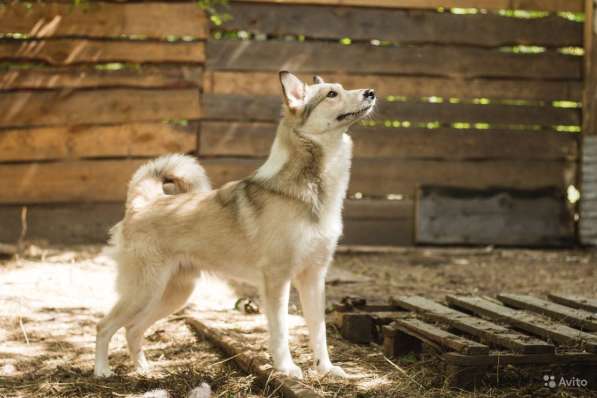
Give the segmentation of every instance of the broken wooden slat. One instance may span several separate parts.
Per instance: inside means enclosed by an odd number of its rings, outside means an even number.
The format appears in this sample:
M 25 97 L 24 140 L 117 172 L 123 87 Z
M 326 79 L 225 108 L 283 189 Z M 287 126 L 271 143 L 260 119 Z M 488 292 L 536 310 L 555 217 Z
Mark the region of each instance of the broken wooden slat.
M 393 299 L 396 304 L 407 309 L 420 313 L 424 317 L 436 321 L 440 321 L 466 333 L 479 337 L 483 343 L 497 345 L 511 349 L 516 352 L 527 353 L 552 353 L 554 350 L 554 346 L 543 341 L 522 334 L 499 325 L 455 310 L 425 298 L 418 296 L 411 296 L 409 297 L 400 297 Z
M 526 295 L 506 294 L 499 294 L 497 298 L 505 304 L 516 308 L 533 311 L 552 318 L 558 321 L 564 322 L 583 330 L 592 331 L 597 331 L 597 316 L 593 313 L 587 311 L 576 309 L 572 309 L 569 307 Z
M 187 323 L 198 333 L 227 354 L 232 357 L 235 363 L 245 372 L 255 375 L 260 384 L 265 385 L 269 383 L 273 385 L 284 397 L 293 398 L 321 398 L 323 397 L 307 386 L 294 378 L 274 373 L 271 365 L 262 360 L 261 358 L 250 355 L 247 349 L 242 343 L 242 338 L 233 338 L 233 332 L 224 333 L 221 331 L 210 328 L 200 321 L 193 318 L 187 318 Z
M 586 311 L 597 313 L 597 299 L 592 299 L 574 295 L 549 294 L 548 298 L 554 302 L 574 308 L 582 309 Z
M 483 298 L 476 297 L 446 296 L 449 303 L 477 314 L 508 323 L 518 328 L 565 345 L 578 345 L 583 347 L 588 351 L 593 352 L 597 352 L 597 336 L 571 328 L 565 325 L 549 321 L 544 318 L 523 311 L 511 309 Z
M 394 327 L 403 332 L 425 340 L 429 340 L 442 346 L 447 347 L 457 352 L 469 355 L 485 355 L 489 353 L 489 348 L 485 345 L 454 334 L 444 330 L 436 326 L 417 319 L 412 318 L 410 319 L 397 319 L 393 324 Z

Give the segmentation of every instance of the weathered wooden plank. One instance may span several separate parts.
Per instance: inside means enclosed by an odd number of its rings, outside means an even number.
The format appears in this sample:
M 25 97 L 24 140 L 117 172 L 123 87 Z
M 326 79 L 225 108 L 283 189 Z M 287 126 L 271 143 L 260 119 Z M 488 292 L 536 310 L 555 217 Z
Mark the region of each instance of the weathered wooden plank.
M 574 180 L 575 164 L 553 161 L 531 161 L 527 162 L 514 160 L 469 162 L 428 160 L 406 160 L 385 158 L 387 159 L 356 159 L 353 163 L 349 193 L 361 192 L 366 195 L 402 194 L 411 198 L 419 185 L 440 185 L 470 188 L 486 189 L 492 187 L 506 187 L 516 189 L 533 189 L 553 186 L 565 190 Z
M 580 101 L 582 97 L 582 83 L 578 81 L 522 80 L 494 79 L 485 79 L 479 78 L 473 79 L 387 75 L 334 73 L 321 74 L 325 81 L 342 83 L 346 88 L 374 88 L 380 97 L 390 96 L 423 97 L 485 98 L 535 100 L 565 100 Z M 266 96 L 282 95 L 279 79 L 276 73 L 247 71 L 243 72 L 227 71 L 213 71 L 209 70 L 204 73 L 204 88 L 206 93 Z M 304 73 L 297 74 L 306 82 L 312 82 L 312 75 Z
M 352 40 L 382 40 L 397 41 L 403 44 L 421 43 L 460 44 L 494 47 L 515 44 L 529 44 L 551 46 L 582 46 L 582 24 L 552 15 L 544 18 L 525 19 L 505 17 L 492 13 L 460 15 L 433 11 L 419 11 L 395 9 L 391 10 L 375 8 L 327 7 L 276 4 L 252 4 L 232 3 L 229 11 L 232 17 L 217 29 L 228 30 L 244 30 L 278 36 L 289 35 L 302 35 L 310 38 L 325 39 L 336 39 L 349 36 Z M 558 36 L 551 33 L 558 32 Z
M 396 319 L 393 324 L 395 328 L 410 335 L 434 342 L 443 347 L 446 347 L 457 352 L 469 355 L 485 355 L 489 353 L 489 347 L 485 345 L 449 332 L 438 327 L 415 318 L 409 319 Z
M 393 246 L 409 246 L 413 245 L 414 218 L 406 219 L 370 220 L 352 219 L 348 218 L 344 220 L 344 229 L 343 234 L 340 240 L 340 244 L 349 245 Z
M 585 245 L 597 246 L 597 171 L 597 136 L 596 131 L 590 131 L 588 135 L 583 134 L 581 150 L 582 151 L 581 166 L 581 192 L 579 233 L 581 243 Z M 597 102 L 597 98 L 593 100 Z
M 574 213 L 568 205 L 564 190 L 554 188 L 535 190 L 516 190 L 499 188 L 476 190 L 448 187 L 423 186 L 418 190 L 416 212 L 415 242 L 425 244 L 463 244 L 521 246 L 560 246 L 573 245 L 575 241 L 575 228 Z
M 592 299 L 579 296 L 575 295 L 559 294 L 550 293 L 548 296 L 550 300 L 563 305 L 570 307 L 584 310 L 593 313 L 597 313 L 597 299 Z
M 271 385 L 285 397 L 290 398 L 322 398 L 322 396 L 315 392 L 313 389 L 291 377 L 273 373 L 271 365 L 258 356 L 252 354 L 247 348 L 245 344 L 245 339 L 243 336 L 228 330 L 221 330 L 214 327 L 210 327 L 209 323 L 200 321 L 194 318 L 187 318 L 187 324 L 197 333 L 223 351 L 244 371 L 255 376 L 261 385 Z
M 407 198 L 412 197 L 418 185 L 440 185 L 480 188 L 503 186 L 525 189 L 554 186 L 566 189 L 569 183 L 564 163 L 550 161 L 533 161 L 527 162 L 513 161 L 462 162 L 440 161 L 417 161 L 394 159 L 356 159 L 353 163 L 350 194 L 359 192 L 367 196 L 380 196 L 390 194 L 402 194 Z M 0 191 L 0 203 L 44 203 L 62 201 L 101 201 L 120 200 L 124 199 L 125 183 L 140 162 L 133 161 L 88 161 L 59 163 L 7 164 L 0 166 L 0 179 L 7 181 L 21 181 L 14 189 Z M 255 171 L 264 159 L 228 158 L 201 159 L 215 187 L 247 176 Z M 109 174 L 123 176 L 122 180 L 106 182 Z
M 197 147 L 198 122 L 191 122 L 186 125 L 180 125 L 169 123 L 136 123 L 112 125 L 67 126 L 14 129 L 0 129 L 0 161 L 54 160 L 93 157 L 140 156 L 154 156 L 169 152 L 194 152 Z
M 533 338 L 491 322 L 465 314 L 425 298 L 418 296 L 411 296 L 409 297 L 400 297 L 393 299 L 394 303 L 402 307 L 416 312 L 429 319 L 447 324 L 459 330 L 480 338 L 483 343 L 509 348 L 516 352 L 529 353 L 554 353 L 554 346 L 537 339 Z
M 367 127 L 355 125 L 348 131 L 354 142 L 354 158 L 398 157 L 408 159 L 448 159 L 452 160 L 505 159 L 535 160 L 577 159 L 580 134 L 559 134 L 544 132 L 485 130 L 434 129 Z M 270 150 L 277 126 L 272 123 L 218 122 L 206 121 L 202 123 L 200 140 L 202 145 L 200 153 L 206 156 L 266 156 Z
M 108 230 L 124 216 L 124 202 L 119 203 L 93 203 L 83 204 L 79 203 L 63 204 L 27 205 L 27 229 L 26 240 L 42 240 L 54 244 L 83 244 L 98 243 L 105 244 L 108 239 Z M 21 230 L 21 205 L 0 206 L 0 242 L 18 242 Z
M 407 246 L 413 244 L 414 218 L 414 204 L 412 200 L 372 200 L 362 199 L 360 200 L 345 200 L 344 205 L 344 231 L 339 243 L 350 245 L 377 245 Z
M 49 37 L 81 36 L 96 37 L 110 37 L 131 36 L 153 38 L 165 38 L 169 36 L 188 36 L 196 38 L 203 38 L 207 37 L 208 22 L 202 10 L 191 2 L 184 3 L 168 2 L 123 3 L 89 2 L 80 6 L 74 6 L 65 2 L 36 2 L 27 4 L 17 1 L 9 1 L 0 8 L 0 33 L 22 33 L 34 38 Z
M 141 65 L 135 68 L 125 67 L 118 70 L 103 70 L 97 67 L 90 66 L 70 67 L 38 67 L 26 69 L 14 69 L 0 70 L 0 89 L 8 90 L 17 89 L 93 88 L 102 87 L 122 87 L 169 88 L 202 87 L 202 66 L 166 65 L 159 66 L 151 65 Z
M 542 317 L 519 310 L 515 310 L 479 297 L 471 297 L 453 296 L 449 295 L 447 299 L 449 303 L 458 307 L 492 319 L 508 323 L 517 328 L 521 329 L 563 345 L 580 346 L 586 350 L 593 353 L 597 352 L 597 336 L 572 328 L 562 324 L 550 321 Z
M 131 160 L 121 161 L 108 160 L 104 161 L 77 161 L 53 163 L 14 164 L 0 165 L 0 179 L 4 181 L 11 181 L 15 183 L 8 189 L 4 189 L 0 195 L 0 202 L 16 204 L 65 202 L 96 202 L 120 200 L 125 197 L 127 184 L 135 169 L 142 164 L 144 160 Z
M 93 203 L 62 203 L 26 204 L 28 208 L 28 239 L 39 240 L 46 240 L 51 243 L 70 244 L 95 243 L 106 243 L 110 227 L 120 220 L 124 214 L 124 195 L 115 202 Z M 395 244 L 407 245 L 412 244 L 412 219 L 410 223 L 411 227 L 396 227 L 393 231 L 393 235 L 378 234 L 379 229 L 374 227 L 388 223 L 395 225 L 406 224 L 408 220 L 398 219 L 383 219 L 384 215 L 380 210 L 391 208 L 393 206 L 373 205 L 373 210 L 363 209 L 360 204 L 356 206 L 351 205 L 352 201 L 348 200 L 345 205 L 344 218 L 344 231 L 343 241 L 353 242 L 357 244 Z M 20 234 L 20 218 L 21 204 L 0 206 L 0 242 L 16 242 Z M 110 184 L 122 184 L 131 177 L 135 167 L 123 167 L 118 172 L 124 174 L 122 179 Z M 372 224 L 369 235 L 360 233 L 363 221 Z M 376 218 L 362 219 L 363 213 L 374 212 Z M 89 201 L 94 201 L 93 195 L 97 188 L 91 186 Z M 119 195 L 113 194 L 109 199 L 114 200 Z M 383 238 L 380 242 L 374 240 L 379 237 Z M 391 210 L 388 217 L 393 217 Z M 123 189 L 120 194 L 125 195 Z M 103 168 L 101 164 L 97 167 Z
M 39 62 L 54 66 L 100 63 L 120 62 L 127 63 L 176 63 L 199 64 L 205 62 L 204 42 L 178 42 L 174 43 L 164 42 L 108 40 L 73 39 L 55 39 L 50 40 L 0 40 L 0 61 L 10 61 Z
M 100 89 L 92 90 L 18 91 L 0 93 L 0 109 L 4 110 L 0 116 L 0 127 L 65 125 L 78 124 L 111 123 L 120 123 L 138 121 L 159 121 L 173 119 L 198 119 L 201 115 L 201 109 L 199 99 L 199 91 L 195 89 Z
M 466 78 L 485 77 L 511 77 L 535 79 L 565 79 L 580 80 L 582 73 L 582 58 L 551 52 L 536 54 L 517 54 L 488 49 L 466 47 L 460 48 L 445 46 L 424 46 L 382 47 L 365 44 L 354 44 L 347 46 L 341 44 L 324 42 L 255 41 L 209 40 L 207 46 L 207 65 L 209 69 L 217 70 L 254 71 L 277 71 L 281 69 L 291 70 L 295 72 L 347 72 L 381 74 L 397 74 L 443 76 Z
M 449 8 L 478 8 L 490 10 L 515 9 L 528 10 L 555 11 L 564 11 L 583 12 L 583 5 L 581 0 L 470 0 L 234 0 L 238 2 L 254 3 L 299 4 L 352 6 L 367 7 L 396 8 L 407 8 L 436 9 L 440 7 Z
M 569 307 L 544 300 L 527 295 L 505 294 L 499 294 L 497 298 L 505 304 L 516 308 L 533 311 L 552 318 L 558 321 L 564 322 L 583 330 L 592 331 L 597 331 L 597 315 L 591 312 L 577 309 L 572 309 Z
M 491 104 L 487 105 L 459 103 L 397 102 L 380 101 L 375 110 L 372 117 L 376 120 L 393 120 L 408 121 L 413 123 L 420 122 L 458 123 L 460 122 L 497 124 L 501 126 L 516 125 L 580 125 L 581 121 L 580 109 L 572 108 L 558 108 L 551 106 L 526 106 Z M 207 119 L 234 121 L 274 121 L 279 119 L 281 111 L 281 97 L 268 96 L 222 95 L 204 94 L 204 100 Z

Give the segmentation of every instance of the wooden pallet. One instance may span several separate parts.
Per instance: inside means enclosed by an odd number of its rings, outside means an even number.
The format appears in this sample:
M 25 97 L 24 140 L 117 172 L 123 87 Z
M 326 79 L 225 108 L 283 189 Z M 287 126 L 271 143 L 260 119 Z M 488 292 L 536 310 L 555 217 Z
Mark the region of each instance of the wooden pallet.
M 383 342 L 384 354 L 389 357 L 398 357 L 412 353 L 420 354 L 430 349 L 439 355 L 444 364 L 446 384 L 456 387 L 465 387 L 484 382 L 499 381 L 505 369 L 520 368 L 525 370 L 524 374 L 539 381 L 546 374 L 587 380 L 589 388 L 597 389 L 597 311 L 597 300 L 571 296 L 549 295 L 549 301 L 526 295 L 500 294 L 497 298 L 451 295 L 446 297 L 447 305 L 419 296 L 398 297 L 390 300 L 389 305 L 369 304 L 363 299 L 348 299 L 336 307 L 335 321 L 340 331 L 345 338 L 358 343 Z

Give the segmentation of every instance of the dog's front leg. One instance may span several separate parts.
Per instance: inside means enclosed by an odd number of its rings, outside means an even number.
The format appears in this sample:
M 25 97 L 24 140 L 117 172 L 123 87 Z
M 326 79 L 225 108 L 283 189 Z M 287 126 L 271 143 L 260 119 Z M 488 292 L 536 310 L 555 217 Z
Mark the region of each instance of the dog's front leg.
M 265 275 L 261 291 L 262 298 L 268 323 L 269 335 L 269 349 L 273 360 L 274 368 L 286 375 L 298 378 L 302 378 L 302 370 L 293 362 L 289 348 L 288 341 L 288 305 L 290 286 L 290 280 L 280 280 Z
M 341 377 L 349 377 L 341 367 L 333 365 L 330 360 L 327 346 L 325 316 L 325 274 L 328 267 L 316 266 L 311 266 L 299 274 L 294 281 L 300 297 L 303 313 L 309 332 L 310 342 L 314 357 L 313 359 L 316 370 L 321 374 L 329 374 Z

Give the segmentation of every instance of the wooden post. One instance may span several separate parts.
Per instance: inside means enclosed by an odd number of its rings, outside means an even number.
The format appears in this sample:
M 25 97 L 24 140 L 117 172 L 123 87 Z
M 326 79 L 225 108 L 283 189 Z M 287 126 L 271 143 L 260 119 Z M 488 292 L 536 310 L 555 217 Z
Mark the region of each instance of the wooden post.
M 594 19 L 594 5 L 593 0 L 585 0 L 585 32 L 584 36 L 585 58 L 585 69 L 584 82 L 585 86 L 583 110 L 583 126 L 581 146 L 580 187 L 581 194 L 579 236 L 582 245 L 597 246 L 597 48 L 595 44 L 597 40 Z

